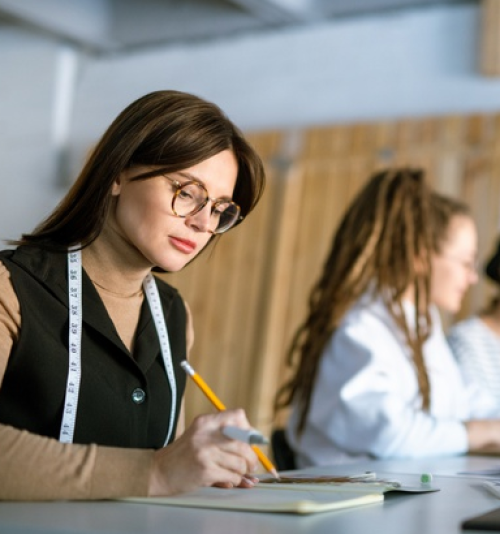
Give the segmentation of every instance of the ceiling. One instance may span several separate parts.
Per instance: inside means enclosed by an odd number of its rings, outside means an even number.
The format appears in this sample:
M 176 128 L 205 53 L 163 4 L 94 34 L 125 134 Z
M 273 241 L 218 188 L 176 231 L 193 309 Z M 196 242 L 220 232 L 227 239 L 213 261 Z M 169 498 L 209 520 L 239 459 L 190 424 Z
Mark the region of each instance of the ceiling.
M 0 25 L 20 26 L 34 32 L 42 33 L 56 40 L 67 42 L 92 54 L 106 54 L 129 53 L 148 47 L 168 46 L 191 43 L 202 40 L 212 40 L 251 33 L 273 31 L 285 28 L 317 24 L 334 18 L 368 15 L 404 9 L 435 5 L 464 3 L 464 0 L 0 0 Z

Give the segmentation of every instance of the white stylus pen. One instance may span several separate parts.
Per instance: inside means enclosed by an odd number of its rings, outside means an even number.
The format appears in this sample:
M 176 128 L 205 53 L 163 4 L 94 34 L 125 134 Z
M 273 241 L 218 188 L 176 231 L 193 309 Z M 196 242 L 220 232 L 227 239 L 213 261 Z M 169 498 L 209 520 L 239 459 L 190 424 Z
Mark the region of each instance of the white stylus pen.
M 222 432 L 225 436 L 231 439 L 238 440 L 250 444 L 268 444 L 268 439 L 255 429 L 243 429 L 238 427 L 232 426 L 227 426 L 223 427 Z

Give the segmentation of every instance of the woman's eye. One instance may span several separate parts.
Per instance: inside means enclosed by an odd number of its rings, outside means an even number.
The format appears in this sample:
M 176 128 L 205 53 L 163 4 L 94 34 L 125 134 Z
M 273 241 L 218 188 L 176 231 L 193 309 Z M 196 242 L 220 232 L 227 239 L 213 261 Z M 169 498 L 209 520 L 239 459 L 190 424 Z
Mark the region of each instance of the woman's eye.
M 188 191 L 184 189 L 180 189 L 182 190 L 179 190 L 178 197 L 184 200 L 190 200 L 194 198 L 192 194 Z
M 214 208 L 213 213 L 219 216 L 223 214 L 224 214 L 225 211 L 229 209 L 230 206 L 231 205 L 226 202 L 221 202 L 223 203 L 217 203 L 217 204 Z

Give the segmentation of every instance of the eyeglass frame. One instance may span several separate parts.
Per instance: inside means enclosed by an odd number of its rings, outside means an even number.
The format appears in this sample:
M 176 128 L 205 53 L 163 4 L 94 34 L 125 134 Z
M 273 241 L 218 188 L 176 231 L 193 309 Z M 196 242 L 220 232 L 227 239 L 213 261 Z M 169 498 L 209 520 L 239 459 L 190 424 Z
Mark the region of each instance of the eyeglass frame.
M 161 176 L 169 180 L 175 188 L 175 191 L 172 198 L 171 206 L 173 214 L 179 218 L 184 218 L 192 216 L 203 210 L 210 200 L 212 204 L 210 213 L 213 214 L 215 207 L 223 201 L 233 205 L 237 208 L 237 214 L 231 226 L 220 231 L 214 230 L 206 230 L 213 235 L 219 235 L 224 233 L 235 227 L 240 222 L 245 218 L 241 214 L 241 207 L 231 199 L 227 197 L 214 198 L 210 197 L 206 186 L 200 181 L 191 179 L 185 182 L 181 182 L 171 177 L 160 169 L 140 174 L 131 178 L 131 181 L 142 180 Z M 185 215 L 179 215 L 175 209 L 175 201 L 183 187 L 190 184 L 194 184 L 200 187 L 205 193 L 205 199 L 203 203 L 191 212 Z
M 471 274 L 477 275 L 479 271 L 480 267 L 480 263 L 477 258 L 471 261 L 449 254 L 441 254 L 442 258 L 448 259 L 457 263 L 465 269 Z

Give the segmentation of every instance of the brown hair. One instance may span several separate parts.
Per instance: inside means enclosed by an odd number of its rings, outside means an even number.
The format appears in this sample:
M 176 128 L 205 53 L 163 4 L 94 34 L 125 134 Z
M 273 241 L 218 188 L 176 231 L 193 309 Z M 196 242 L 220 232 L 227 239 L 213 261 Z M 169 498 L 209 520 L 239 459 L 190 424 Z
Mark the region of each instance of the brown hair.
M 496 285 L 500 285 L 500 239 L 497 244 L 494 252 L 490 258 L 488 259 L 484 268 L 484 273 L 490 281 L 494 282 Z M 500 294 L 497 294 L 491 298 L 484 308 L 480 311 L 480 315 L 489 315 L 495 313 L 500 304 Z
M 140 98 L 123 110 L 112 123 L 93 150 L 74 185 L 49 217 L 37 226 L 31 234 L 24 234 L 20 240 L 10 242 L 19 245 L 33 244 L 54 250 L 66 251 L 68 247 L 81 243 L 83 248 L 95 240 L 101 231 L 110 205 L 112 184 L 124 169 L 139 165 L 149 165 L 162 166 L 165 172 L 174 172 L 197 164 L 227 149 L 232 150 L 238 163 L 238 174 L 232 199 L 241 207 L 241 216 L 246 216 L 255 206 L 262 195 L 265 184 L 265 176 L 261 160 L 239 130 L 224 114 L 219 107 L 196 96 L 181 92 L 164 90 L 151 93 Z
M 319 362 L 325 346 L 352 305 L 366 292 L 371 289 L 382 297 L 391 314 L 403 332 L 412 353 L 424 410 L 430 407 L 430 386 L 421 348 L 430 333 L 431 321 L 429 312 L 430 294 L 431 254 L 439 251 L 446 240 L 450 219 L 455 215 L 470 215 L 468 207 L 460 202 L 433 192 L 427 187 L 422 170 L 411 169 L 383 170 L 374 175 L 360 192 L 347 210 L 333 238 L 332 246 L 319 279 L 313 287 L 309 300 L 309 315 L 295 333 L 288 354 L 288 365 L 294 367 L 298 358 L 293 378 L 280 389 L 276 398 L 276 409 L 287 406 L 295 399 L 300 411 L 297 430 L 301 434 L 305 425 Z M 415 332 L 411 332 L 403 312 L 402 303 L 403 294 L 413 285 L 415 293 Z

